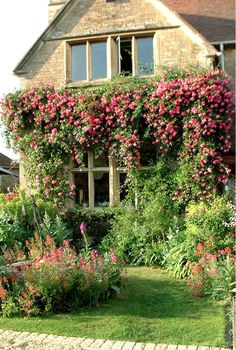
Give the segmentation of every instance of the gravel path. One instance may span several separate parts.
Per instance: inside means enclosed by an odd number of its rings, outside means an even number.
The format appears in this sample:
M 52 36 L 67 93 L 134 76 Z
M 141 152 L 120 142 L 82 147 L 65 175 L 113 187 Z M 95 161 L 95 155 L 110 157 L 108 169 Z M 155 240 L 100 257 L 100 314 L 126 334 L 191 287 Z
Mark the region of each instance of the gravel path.
M 7 330 L 0 330 L 0 350 L 230 350 L 226 349 L 213 347 L 196 346 L 174 345 L 146 343 L 139 343 L 120 341 L 114 341 L 99 339 L 89 339 L 73 337 L 56 336 L 54 335 L 24 332 L 18 332 Z

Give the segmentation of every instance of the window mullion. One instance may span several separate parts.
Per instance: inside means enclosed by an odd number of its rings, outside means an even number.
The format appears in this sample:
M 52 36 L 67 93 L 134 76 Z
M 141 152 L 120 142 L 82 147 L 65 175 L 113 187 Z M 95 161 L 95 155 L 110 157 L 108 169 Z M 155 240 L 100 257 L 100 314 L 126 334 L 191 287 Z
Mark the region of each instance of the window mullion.
M 120 75 L 121 71 L 121 53 L 120 40 L 120 36 L 118 36 L 116 40 L 117 40 L 118 52 L 118 72 Z
M 137 56 L 137 46 L 136 39 L 133 35 L 132 40 L 132 75 L 135 76 L 136 76 L 138 72 L 137 65 L 138 67 Z
M 90 81 L 92 78 L 91 79 L 92 75 L 91 59 L 91 43 L 90 45 L 89 41 L 86 42 L 87 54 L 87 81 Z
M 153 66 L 154 64 L 153 70 L 154 74 L 156 74 L 156 70 L 157 68 L 160 64 L 160 57 L 159 55 L 160 51 L 159 46 L 158 35 L 159 34 L 155 33 L 153 39 Z
M 119 179 L 118 177 L 119 175 L 116 169 L 117 166 L 116 161 L 110 158 L 109 159 L 109 199 L 110 205 L 111 207 L 118 204 L 119 200 L 118 198 L 119 190 Z
M 89 206 L 90 208 L 94 208 L 95 204 L 95 197 L 94 180 L 94 175 L 92 170 L 94 161 L 93 157 L 94 157 L 92 152 L 89 151 L 88 154 L 88 178 L 89 196 Z

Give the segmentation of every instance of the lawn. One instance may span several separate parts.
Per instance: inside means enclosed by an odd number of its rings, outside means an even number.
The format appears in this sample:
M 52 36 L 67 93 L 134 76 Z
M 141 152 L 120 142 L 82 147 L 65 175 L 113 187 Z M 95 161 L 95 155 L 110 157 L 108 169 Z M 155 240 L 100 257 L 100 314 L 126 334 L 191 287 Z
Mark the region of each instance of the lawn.
M 78 313 L 68 314 L 60 314 L 44 317 L 24 319 L 20 318 L 0 319 L 0 328 L 14 330 L 57 334 L 61 335 L 135 341 L 140 342 L 150 342 L 172 344 L 201 345 L 222 347 L 226 346 L 224 338 L 225 332 L 224 310 L 220 305 L 206 298 L 196 298 L 191 295 L 184 281 L 173 279 L 160 269 L 141 267 L 129 267 L 127 271 L 128 281 L 118 297 L 111 299 L 100 307 L 82 310 Z

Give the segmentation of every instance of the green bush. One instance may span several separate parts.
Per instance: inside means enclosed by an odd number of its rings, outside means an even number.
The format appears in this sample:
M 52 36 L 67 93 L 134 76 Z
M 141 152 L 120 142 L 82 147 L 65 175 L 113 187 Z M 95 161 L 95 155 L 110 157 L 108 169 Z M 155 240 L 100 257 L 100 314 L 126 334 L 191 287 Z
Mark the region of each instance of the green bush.
M 233 210 L 227 196 L 216 196 L 212 201 L 207 203 L 203 202 L 195 203 L 190 203 L 186 208 L 185 220 L 184 221 L 185 228 L 182 230 L 174 232 L 169 238 L 167 243 L 168 249 L 166 250 L 165 261 L 165 265 L 167 269 L 171 274 L 181 278 L 191 276 L 192 264 L 197 261 L 196 251 L 197 251 L 198 244 L 203 244 L 207 252 L 214 254 L 228 246 L 232 248 L 235 241 L 235 236 L 232 227 L 228 227 L 233 214 Z
M 16 218 L 24 224 L 28 228 L 33 230 L 35 226 L 34 207 L 32 198 L 34 198 L 35 204 L 37 208 L 37 215 L 40 215 L 42 217 L 47 213 L 51 218 L 55 217 L 58 211 L 58 209 L 53 202 L 38 194 L 33 197 L 28 195 L 26 194 L 24 190 L 20 189 L 15 193 L 5 194 L 0 194 L 0 213 L 6 213 L 11 220 Z
M 101 245 L 106 248 L 113 246 L 119 254 L 123 254 L 127 262 L 133 264 L 143 264 L 147 265 L 162 264 L 163 256 L 165 250 L 169 229 L 177 215 L 181 221 L 180 207 L 170 199 L 171 183 L 171 176 L 170 168 L 175 168 L 173 163 L 160 161 L 155 168 L 150 171 L 141 172 L 134 174 L 129 184 L 129 198 L 126 200 L 130 203 L 135 195 L 139 207 L 131 209 L 126 208 L 123 212 L 118 212 L 112 221 L 112 227 L 110 233 L 106 236 Z
M 63 214 L 61 216 L 63 220 L 66 224 L 68 228 L 72 231 L 73 244 L 79 249 L 83 246 L 83 242 L 80 230 L 80 225 L 83 221 L 86 225 L 86 232 L 89 238 L 90 243 L 93 247 L 97 247 L 101 242 L 103 238 L 107 235 L 111 228 L 111 220 L 113 219 L 117 212 L 122 212 L 122 208 L 110 208 L 88 209 L 83 209 L 76 206 L 72 209 L 67 211 Z
M 11 248 L 13 248 L 16 242 L 18 242 L 18 246 L 22 246 L 25 240 L 29 237 L 33 235 L 33 232 L 28 230 L 26 226 L 16 217 L 11 219 L 7 213 L 0 213 L 0 249 Z
M 67 228 L 66 224 L 59 215 L 59 211 L 53 202 L 47 200 L 38 194 L 32 197 L 27 195 L 21 188 L 18 193 L 0 194 L 0 255 L 3 254 L 8 262 L 11 262 L 18 259 L 16 252 L 17 252 L 17 248 L 22 248 L 26 240 L 32 237 L 37 230 L 44 237 L 52 233 L 58 245 L 62 243 L 64 239 L 72 239 L 72 232 Z

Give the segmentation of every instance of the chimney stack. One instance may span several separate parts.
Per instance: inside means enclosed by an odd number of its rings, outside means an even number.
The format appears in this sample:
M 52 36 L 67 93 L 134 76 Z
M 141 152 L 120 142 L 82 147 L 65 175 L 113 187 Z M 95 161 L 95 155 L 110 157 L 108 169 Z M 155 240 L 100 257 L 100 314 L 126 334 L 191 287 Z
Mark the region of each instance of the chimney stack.
M 57 14 L 61 9 L 67 2 L 69 0 L 51 0 L 49 1 L 48 10 L 48 17 L 49 23 L 54 19 Z

